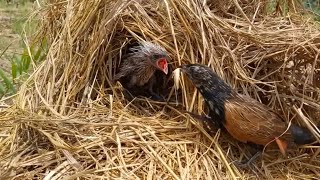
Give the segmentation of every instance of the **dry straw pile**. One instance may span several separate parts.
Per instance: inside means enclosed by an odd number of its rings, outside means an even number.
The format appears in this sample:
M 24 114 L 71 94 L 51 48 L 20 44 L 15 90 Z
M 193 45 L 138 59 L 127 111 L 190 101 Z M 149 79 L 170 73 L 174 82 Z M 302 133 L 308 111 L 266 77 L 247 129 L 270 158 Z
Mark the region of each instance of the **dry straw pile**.
M 0 179 L 10 178 L 21 179 L 76 179 L 213 179 L 257 179 L 287 178 L 292 179 L 316 179 L 320 177 L 320 166 L 319 147 L 310 145 L 290 151 L 287 157 L 282 157 L 278 150 L 267 150 L 264 154 L 250 169 L 242 170 L 233 165 L 232 160 L 245 159 L 244 155 L 249 153 L 246 145 L 235 141 L 224 132 L 216 131 L 208 133 L 198 120 L 192 118 L 183 112 L 187 110 L 200 114 L 204 112 L 203 100 L 189 81 L 182 79 L 182 88 L 178 91 L 172 90 L 171 103 L 156 103 L 141 98 L 128 103 L 122 96 L 119 84 L 110 86 L 110 81 L 128 44 L 141 39 L 155 42 L 166 48 L 170 54 L 174 68 L 183 63 L 195 62 L 209 65 L 222 77 L 241 93 L 250 95 L 278 111 L 286 120 L 306 126 L 319 136 L 312 124 L 319 124 L 320 114 L 320 64 L 319 60 L 320 36 L 319 28 L 296 1 L 238 0 L 169 0 L 157 1 L 137 0 L 133 1 L 125 0 L 47 0 L 46 4 L 40 4 L 38 16 L 42 18 L 40 32 L 36 40 L 45 38 L 48 42 L 49 48 L 46 60 L 40 65 L 21 88 L 14 100 L 14 105 L 2 112 L 0 142 Z

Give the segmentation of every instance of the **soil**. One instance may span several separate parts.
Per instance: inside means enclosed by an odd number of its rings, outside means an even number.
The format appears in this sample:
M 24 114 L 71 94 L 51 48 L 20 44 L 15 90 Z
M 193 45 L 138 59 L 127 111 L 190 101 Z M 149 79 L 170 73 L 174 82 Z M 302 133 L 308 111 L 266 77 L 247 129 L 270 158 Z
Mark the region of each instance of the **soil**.
M 23 48 L 22 44 L 22 39 L 19 31 L 21 31 L 24 21 L 27 17 L 28 13 L 26 12 L 31 12 L 32 7 L 32 3 L 28 3 L 22 4 L 17 2 L 8 4 L 5 2 L 0 2 L 0 67 L 6 72 L 10 73 L 11 69 L 11 65 L 10 61 L 14 55 L 18 55 L 22 53 Z

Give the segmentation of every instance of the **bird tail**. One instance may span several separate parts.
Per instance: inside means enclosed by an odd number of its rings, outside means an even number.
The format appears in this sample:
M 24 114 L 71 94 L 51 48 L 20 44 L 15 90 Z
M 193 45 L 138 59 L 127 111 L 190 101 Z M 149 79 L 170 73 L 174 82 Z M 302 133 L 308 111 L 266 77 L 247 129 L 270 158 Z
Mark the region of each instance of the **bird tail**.
M 312 133 L 311 134 L 310 130 L 304 127 L 300 127 L 296 125 L 292 124 L 290 127 L 290 131 L 294 141 L 296 144 L 301 145 L 308 144 L 312 143 L 316 141 L 316 139 Z

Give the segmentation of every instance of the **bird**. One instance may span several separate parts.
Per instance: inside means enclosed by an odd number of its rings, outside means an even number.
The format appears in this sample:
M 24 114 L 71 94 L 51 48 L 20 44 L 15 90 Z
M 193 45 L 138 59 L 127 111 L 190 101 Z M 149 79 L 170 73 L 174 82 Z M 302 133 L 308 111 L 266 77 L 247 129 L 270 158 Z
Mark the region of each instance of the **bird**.
M 289 125 L 282 117 L 269 107 L 246 95 L 238 93 L 209 67 L 201 64 L 184 64 L 179 67 L 184 74 L 188 77 L 204 98 L 205 102 L 209 109 L 208 115 L 213 123 L 225 130 L 235 139 L 241 142 L 251 144 L 257 147 L 264 147 L 270 144 L 277 145 L 281 153 L 285 155 L 287 151 L 288 147 L 292 147 L 292 145 L 302 145 L 311 143 L 317 140 L 315 138 L 308 129 L 294 124 Z M 260 155 L 262 151 L 258 151 L 254 156 L 244 164 L 247 165 Z
M 126 90 L 128 90 L 131 95 L 136 96 L 151 96 L 152 99 L 159 100 L 163 100 L 163 98 L 160 94 L 161 90 L 165 89 L 169 79 L 171 72 L 171 67 L 169 63 L 170 59 L 167 51 L 161 46 L 157 44 L 147 41 L 143 41 L 128 49 L 130 52 L 124 56 L 124 57 L 121 61 L 119 70 L 113 78 L 113 82 L 119 81 Z

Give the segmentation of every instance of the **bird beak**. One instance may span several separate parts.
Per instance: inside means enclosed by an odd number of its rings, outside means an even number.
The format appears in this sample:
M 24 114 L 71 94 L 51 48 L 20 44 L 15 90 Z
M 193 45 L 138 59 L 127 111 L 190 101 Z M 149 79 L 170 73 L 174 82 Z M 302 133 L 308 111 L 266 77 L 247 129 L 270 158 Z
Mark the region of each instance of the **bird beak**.
M 168 67 L 167 67 L 163 69 L 163 71 L 167 76 L 168 72 Z
M 168 63 L 166 59 L 162 58 L 160 60 L 159 58 L 156 62 L 157 68 L 162 71 L 167 75 L 168 73 Z

